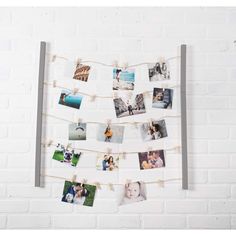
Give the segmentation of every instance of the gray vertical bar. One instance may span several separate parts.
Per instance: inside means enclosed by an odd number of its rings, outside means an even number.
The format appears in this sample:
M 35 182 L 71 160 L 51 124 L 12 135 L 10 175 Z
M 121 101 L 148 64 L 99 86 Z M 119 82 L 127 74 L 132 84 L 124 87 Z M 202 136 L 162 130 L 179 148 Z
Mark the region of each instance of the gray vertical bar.
M 46 46 L 46 42 L 40 42 L 40 53 L 39 66 L 38 85 L 38 91 L 37 110 L 37 122 L 36 135 L 36 139 L 35 168 L 35 187 L 40 187 L 41 164 L 41 146 L 42 126 L 42 119 L 43 99 L 43 90 L 44 84 L 45 64 Z
M 186 54 L 187 50 L 186 45 L 181 45 L 181 69 L 180 73 L 181 79 L 181 85 L 180 89 L 181 95 L 181 134 L 182 154 L 182 188 L 184 189 L 188 189 L 188 162 L 187 153 L 188 155 L 187 148 L 187 117 L 186 98 Z

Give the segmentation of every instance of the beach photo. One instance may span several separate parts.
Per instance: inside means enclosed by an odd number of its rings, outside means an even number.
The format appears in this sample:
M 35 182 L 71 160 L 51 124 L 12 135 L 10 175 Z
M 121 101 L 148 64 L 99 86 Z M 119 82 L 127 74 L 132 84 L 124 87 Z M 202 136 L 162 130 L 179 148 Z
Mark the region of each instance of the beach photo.
M 113 71 L 113 90 L 134 90 L 135 74 L 135 73 L 134 69 L 127 69 L 125 70 L 117 68 L 114 68 Z
M 123 141 L 124 130 L 124 126 L 115 125 L 107 124 L 99 124 L 98 129 L 97 136 L 97 140 L 100 141 L 114 143 L 122 143 Z
M 74 74 L 73 79 L 82 81 L 87 82 L 88 80 L 91 67 L 87 65 L 85 65 L 78 63 L 76 66 L 76 68 Z
M 165 167 L 164 151 L 162 150 L 155 150 L 157 151 L 142 152 L 138 153 L 139 159 L 140 170 L 150 169 L 157 168 Z
M 127 94 L 112 100 L 114 101 L 115 110 L 117 118 L 118 118 L 135 115 L 140 114 L 142 114 L 146 112 L 144 101 L 144 98 L 143 94 L 138 94 L 134 97 L 131 97 Z
M 159 88 L 154 88 L 153 91 L 152 107 L 155 108 L 168 109 L 172 109 L 173 91 L 173 89 Z
M 82 153 L 81 152 L 77 152 L 74 150 L 70 148 L 66 148 L 65 146 L 58 143 L 54 152 L 52 159 L 68 165 L 76 167 L 77 165 Z
M 119 165 L 119 155 L 110 154 L 104 153 L 99 153 L 97 157 L 97 160 L 96 169 L 102 171 L 118 171 Z
M 122 201 L 121 199 L 120 205 L 124 205 L 133 203 L 138 202 L 140 202 L 146 200 L 146 187 L 144 182 L 136 181 L 138 182 L 133 182 L 125 184 L 123 192 Z
M 96 186 L 87 184 L 84 184 L 76 182 L 65 181 L 64 185 L 62 201 L 63 202 L 80 205 L 88 206 L 92 207 L 94 202 L 95 194 L 96 190 Z
M 86 140 L 86 125 L 87 127 L 86 123 L 71 123 L 68 128 L 69 130 L 69 140 L 75 140 L 73 141 L 80 140 Z
M 149 80 L 150 81 L 154 81 L 169 80 L 170 78 L 170 72 L 168 66 L 166 62 L 157 62 L 159 63 L 152 64 L 148 64 Z
M 82 96 L 78 94 L 79 93 L 73 94 L 74 93 L 70 90 L 62 90 L 59 101 L 59 104 L 74 108 L 79 109 L 80 109 L 81 104 L 82 100 Z
M 159 121 L 154 121 L 147 123 L 143 123 L 141 126 L 141 136 L 144 142 L 145 141 L 150 141 L 160 139 L 166 137 L 167 137 L 167 131 L 166 127 L 165 120 L 157 120 Z

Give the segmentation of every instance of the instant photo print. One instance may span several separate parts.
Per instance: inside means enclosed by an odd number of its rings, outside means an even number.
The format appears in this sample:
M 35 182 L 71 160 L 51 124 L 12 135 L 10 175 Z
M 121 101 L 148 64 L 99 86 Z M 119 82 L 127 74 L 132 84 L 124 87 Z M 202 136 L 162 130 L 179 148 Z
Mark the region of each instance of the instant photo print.
M 165 62 L 158 62 L 154 64 L 149 64 L 148 67 L 149 77 L 149 81 L 156 81 L 169 80 L 170 78 L 170 72 L 168 67 L 169 67 L 167 63 Z
M 96 169 L 102 171 L 118 171 L 119 165 L 119 155 L 113 154 L 103 153 L 99 153 L 97 157 L 97 160 Z
M 88 81 L 90 71 L 91 67 L 87 65 L 85 65 L 78 63 L 75 70 L 74 74 L 73 79 L 86 82 Z
M 81 152 L 77 152 L 74 150 L 70 148 L 67 148 L 63 145 L 58 143 L 54 152 L 52 159 L 58 161 L 67 165 L 73 166 L 73 167 L 77 166 L 77 165 L 82 153 Z
M 135 77 L 135 73 L 134 69 L 127 69 L 125 70 L 117 68 L 114 68 L 113 71 L 113 90 L 134 90 Z
M 65 181 L 64 185 L 62 201 L 63 202 L 79 205 L 88 206 L 92 207 L 94 202 L 95 194 L 96 190 L 96 186 L 87 184 L 84 184 L 76 182 Z
M 69 140 L 79 141 L 80 140 L 86 140 L 86 131 L 87 127 L 86 123 L 72 123 L 70 124 L 69 125 Z
M 152 107 L 154 108 L 167 109 L 172 109 L 173 91 L 173 89 L 159 88 L 154 88 L 153 91 Z

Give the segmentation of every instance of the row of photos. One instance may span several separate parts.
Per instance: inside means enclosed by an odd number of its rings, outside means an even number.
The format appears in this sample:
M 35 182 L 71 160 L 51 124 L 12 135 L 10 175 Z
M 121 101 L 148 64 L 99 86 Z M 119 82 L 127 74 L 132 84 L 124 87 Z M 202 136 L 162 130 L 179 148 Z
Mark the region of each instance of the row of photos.
M 95 185 L 86 184 L 75 182 L 65 181 L 62 200 L 64 202 L 87 206 L 93 206 L 96 189 Z M 137 94 L 134 98 L 127 93 L 113 100 L 117 118 L 141 114 L 146 112 L 143 94 Z M 122 197 L 119 202 L 119 205 L 122 205 L 146 200 L 146 188 L 144 182 L 137 181 L 125 184 Z M 134 69 L 129 69 L 113 68 L 113 90 L 134 90 L 135 82 L 135 73 Z M 167 137 L 167 132 L 165 120 L 159 120 L 148 123 L 144 123 L 140 126 L 141 136 L 143 141 L 148 141 L 155 140 Z M 144 170 L 165 167 L 165 163 L 164 150 L 153 150 L 155 151 L 143 152 L 138 153 L 140 170 Z M 108 124 L 100 124 L 97 135 L 97 141 L 116 143 L 123 143 L 124 126 Z M 68 165 L 76 167 L 82 154 L 82 153 L 58 143 L 53 155 L 52 159 Z M 172 109 L 173 90 L 166 88 L 153 88 L 152 108 Z M 117 171 L 119 168 L 119 163 L 120 155 L 105 153 L 98 153 L 97 160 L 96 169 L 102 171 Z M 170 73 L 166 63 L 162 62 L 148 65 L 149 81 L 161 81 L 170 79 Z M 69 90 L 62 90 L 59 101 L 59 104 L 78 109 L 80 108 L 83 97 L 79 94 Z M 87 123 L 71 123 L 69 126 L 69 140 L 77 141 L 86 140 Z M 73 79 L 81 81 L 87 82 L 89 78 L 90 66 L 81 64 L 77 64 Z

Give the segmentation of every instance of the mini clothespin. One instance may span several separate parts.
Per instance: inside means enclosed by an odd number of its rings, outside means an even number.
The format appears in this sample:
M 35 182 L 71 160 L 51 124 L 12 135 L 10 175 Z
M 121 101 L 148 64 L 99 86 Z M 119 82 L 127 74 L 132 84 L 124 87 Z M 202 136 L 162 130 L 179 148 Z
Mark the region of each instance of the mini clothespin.
M 160 64 L 161 64 L 165 62 L 165 58 L 164 57 L 160 57 L 159 60 Z
M 78 88 L 74 88 L 73 91 L 74 96 L 79 90 Z
M 175 149 L 177 153 L 181 153 L 181 146 L 176 146 Z
M 71 143 L 68 143 L 66 147 L 66 149 L 70 148 L 71 147 Z
M 147 149 L 148 153 L 151 151 L 152 151 L 152 147 L 148 147 Z
M 73 175 L 71 181 L 72 182 L 76 182 L 76 180 L 77 176 L 75 175 Z
M 111 148 L 107 148 L 106 152 L 109 156 L 111 154 L 112 150 Z
M 96 182 L 94 183 L 97 188 L 97 189 L 101 189 L 101 184 L 98 182 Z
M 111 119 L 107 119 L 107 125 L 111 125 Z
M 113 93 L 113 97 L 114 99 L 118 98 L 118 93 L 116 92 Z
M 122 70 L 127 70 L 128 66 L 128 63 L 124 63 L 122 68 L 124 69 Z
M 149 94 L 153 92 L 150 91 L 145 91 L 141 94 L 144 94 L 142 95 L 149 98 L 151 95 Z
M 53 140 L 49 140 L 47 144 L 47 147 L 49 147 L 53 144 Z
M 134 127 L 137 129 L 138 127 L 139 122 L 133 122 Z
M 53 88 L 57 87 L 56 86 L 56 82 L 58 81 L 54 80 L 53 81 Z
M 82 122 L 82 120 L 83 119 L 79 118 L 77 120 L 77 125 L 80 126 Z
M 113 66 L 117 68 L 119 67 L 119 65 L 118 60 L 114 60 L 113 62 Z
M 122 159 L 124 159 L 125 161 L 126 157 L 126 152 L 122 152 Z
M 82 179 L 81 182 L 81 184 L 86 184 L 87 183 L 87 179 Z
M 91 95 L 90 98 L 90 102 L 94 102 L 95 101 L 97 96 L 94 94 L 95 95 Z
M 81 64 L 82 60 L 83 59 L 78 58 L 76 61 L 76 66 L 79 66 Z
M 148 121 L 148 122 L 151 126 L 153 123 L 153 119 L 151 117 Z
M 162 180 L 157 180 L 157 183 L 159 187 L 163 188 L 164 186 L 164 181 Z
M 114 187 L 112 183 L 108 183 L 108 186 L 109 190 L 114 191 Z
M 128 92 L 127 95 L 129 99 L 131 99 L 133 94 L 131 93 L 133 92 Z
M 51 61 L 54 62 L 55 62 L 55 61 L 57 57 L 58 56 L 54 54 L 53 56 L 52 54 L 52 58 Z
M 126 186 L 132 182 L 130 179 L 127 179 L 125 185 Z

